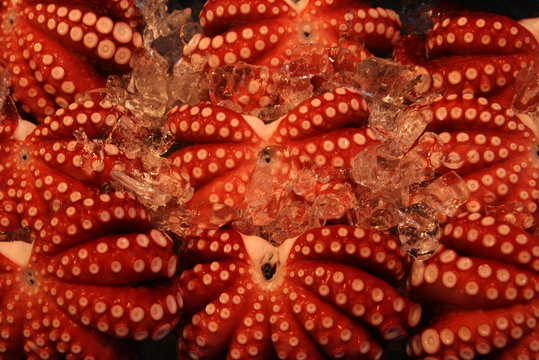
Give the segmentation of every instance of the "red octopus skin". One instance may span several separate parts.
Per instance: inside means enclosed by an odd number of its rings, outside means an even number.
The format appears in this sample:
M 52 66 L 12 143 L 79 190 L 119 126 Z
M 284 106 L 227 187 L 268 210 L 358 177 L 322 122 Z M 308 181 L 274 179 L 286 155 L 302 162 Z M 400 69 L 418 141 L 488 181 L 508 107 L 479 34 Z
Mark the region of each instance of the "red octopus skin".
M 10 118 L 0 126 L 0 320 L 0 359 L 70 358 L 75 359 L 129 359 L 134 357 L 132 340 L 161 339 L 171 331 L 177 322 L 182 306 L 175 277 L 178 259 L 173 249 L 174 244 L 166 234 L 152 228 L 149 214 L 132 195 L 122 192 L 105 192 L 99 189 L 111 178 L 108 174 L 113 168 L 128 172 L 137 167 L 137 161 L 127 159 L 117 147 L 104 139 L 124 112 L 95 95 L 79 104 L 74 103 L 50 116 L 28 134 L 19 129 L 27 123 Z M 86 134 L 87 140 L 76 139 L 73 132 L 77 130 Z
M 195 193 L 188 206 L 195 216 L 193 221 L 199 226 L 211 226 L 209 219 L 214 210 L 226 208 L 236 211 L 245 207 L 245 191 L 252 174 L 260 160 L 259 156 L 266 148 L 289 149 L 290 157 L 275 161 L 283 161 L 278 170 L 280 174 L 273 174 L 282 182 L 291 181 L 298 170 L 313 167 L 329 167 L 342 168 L 349 167 L 355 154 L 364 148 L 377 142 L 373 133 L 365 127 L 342 129 L 344 125 L 360 125 L 367 116 L 367 105 L 360 95 L 353 91 L 340 88 L 307 100 L 278 121 L 264 126 L 260 120 L 245 116 L 223 107 L 206 103 L 193 106 L 185 105 L 179 108 L 174 108 L 169 114 L 166 126 L 179 142 L 194 141 L 200 144 L 188 146 L 172 154 L 173 169 L 194 187 Z M 213 223 L 214 227 L 224 223 Z
M 365 325 L 372 326 L 383 338 L 390 340 L 402 336 L 419 321 L 421 310 L 419 306 L 405 299 L 390 283 L 397 283 L 404 274 L 403 258 L 396 243 L 390 236 L 357 227 L 336 225 L 313 229 L 298 237 L 285 241 L 278 249 L 268 244 L 264 239 L 242 235 L 233 230 L 217 230 L 201 231 L 195 236 L 188 238 L 183 254 L 188 261 L 187 269 L 181 274 L 181 291 L 185 302 L 186 324 L 181 331 L 179 343 L 180 358 L 214 359 L 218 358 L 301 359 L 345 358 L 350 359 L 380 359 L 383 354 L 382 345 Z M 275 271 L 266 274 L 271 265 L 275 265 Z
M 92 89 L 104 87 L 107 75 L 111 73 L 121 73 L 129 71 L 133 51 L 142 44 L 141 29 L 141 18 L 132 1 L 104 0 L 91 2 L 81 1 L 3 1 L 0 7 L 1 25 L 0 44 L 2 60 L 12 74 L 11 83 L 14 98 L 20 102 L 24 110 L 39 119 L 53 114 L 58 105 L 64 107 L 73 101 L 75 95 Z
M 537 353 L 537 322 L 539 318 L 538 298 L 539 288 L 539 239 L 515 226 L 480 214 L 464 215 L 460 218 L 445 225 L 442 242 L 448 247 L 424 264 L 418 262 L 414 264 L 409 282 L 410 292 L 417 300 L 425 301 L 446 310 L 432 319 L 428 326 L 417 334 L 412 341 L 409 351 L 413 358 L 466 359 L 481 355 L 487 355 L 494 359 L 508 359 L 514 354 L 526 359 L 534 358 Z
M 406 37 L 396 49 L 396 58 L 402 62 L 423 65 L 433 76 L 433 86 L 446 95 L 419 110 L 430 120 L 427 130 L 438 133 L 444 143 L 440 154 L 432 154 L 438 159 L 437 172 L 455 171 L 464 178 L 471 195 L 456 218 L 445 219 L 439 252 L 425 262 L 414 261 L 408 280 L 408 292 L 411 298 L 425 305 L 428 320 L 409 343 L 408 354 L 412 359 L 474 359 L 481 356 L 491 359 L 532 359 L 537 357 L 538 347 L 539 239 L 534 221 L 538 213 L 539 185 L 539 160 L 537 154 L 537 126 L 510 107 L 516 90 L 513 84 L 521 69 L 528 67 L 536 70 L 538 55 L 537 42 L 531 33 L 516 22 L 499 15 L 462 13 L 441 15 L 421 43 L 426 47 L 417 47 L 417 38 Z
M 349 65 L 359 62 L 373 52 L 380 53 L 389 52 L 399 38 L 400 21 L 395 12 L 389 9 L 373 8 L 361 1 L 354 0 L 334 1 L 250 0 L 241 2 L 212 0 L 206 3 L 200 14 L 200 19 L 204 33 L 194 37 L 184 49 L 185 59 L 193 66 L 210 72 L 222 67 L 232 67 L 242 63 L 268 67 L 269 71 L 267 75 L 257 74 L 256 79 L 235 90 L 230 99 L 246 111 L 266 106 L 275 102 L 276 91 L 273 76 L 283 65 L 302 58 L 309 58 L 314 70 L 317 63 L 329 57 L 328 49 L 337 47 L 349 50 Z M 318 69 L 310 72 L 316 74 L 322 70 Z M 221 97 L 222 93 L 214 95 Z
M 490 96 L 499 95 L 497 100 L 507 107 L 511 104 L 512 94 L 507 97 L 504 91 L 512 86 L 520 70 L 526 67 L 536 65 L 539 58 L 539 50 L 536 37 L 516 21 L 501 15 L 478 13 L 449 13 L 435 18 L 432 29 L 424 37 L 420 35 L 409 35 L 404 37 L 395 48 L 394 56 L 397 61 L 406 64 L 422 65 L 432 76 L 432 88 L 447 94 L 473 93 L 477 96 Z
M 535 217 L 538 211 L 537 204 L 539 196 L 537 181 L 539 174 L 539 162 L 536 155 L 537 137 L 533 130 L 522 123 L 512 110 L 485 98 L 475 98 L 470 94 L 459 96 L 453 94 L 439 99 L 431 104 L 420 107 L 419 111 L 427 118 L 431 119 L 426 130 L 438 133 L 444 143 L 440 153 L 432 154 L 436 158 L 437 172 L 442 173 L 455 170 L 466 182 L 471 194 L 462 210 L 483 213 L 490 207 L 513 203 L 523 203 L 523 212 Z M 528 224 L 524 227 L 529 228 L 532 224 Z

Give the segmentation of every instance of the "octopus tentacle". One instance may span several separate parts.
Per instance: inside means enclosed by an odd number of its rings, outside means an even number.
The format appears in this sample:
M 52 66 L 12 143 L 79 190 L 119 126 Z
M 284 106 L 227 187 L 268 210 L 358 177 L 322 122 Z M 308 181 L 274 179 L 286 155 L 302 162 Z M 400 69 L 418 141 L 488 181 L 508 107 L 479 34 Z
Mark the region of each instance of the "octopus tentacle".
M 340 2 L 326 1 L 263 1 L 253 0 L 238 4 L 231 2 L 207 2 L 200 15 L 204 33 L 193 37 L 183 50 L 185 62 L 198 69 L 221 73 L 224 68 L 224 77 L 238 69 L 235 79 L 230 79 L 239 88 L 227 89 L 229 93 L 224 98 L 219 84 L 223 76 L 213 77 L 218 79 L 211 93 L 213 102 L 218 103 L 230 101 L 245 111 L 253 111 L 283 102 L 278 91 L 280 71 L 295 71 L 295 62 L 303 63 L 299 70 L 304 72 L 302 87 L 317 87 L 316 80 L 307 77 L 325 76 L 343 67 L 353 68 L 355 64 L 374 53 L 387 53 L 399 39 L 400 22 L 397 15 L 391 10 L 375 8 L 353 1 Z M 252 76 L 262 80 L 257 84 L 250 82 L 241 86 L 239 79 L 245 72 L 253 72 Z
M 473 358 L 477 355 L 486 355 L 493 354 L 497 350 L 517 341 L 523 336 L 533 331 L 537 323 L 537 300 L 525 305 L 516 305 L 506 308 L 482 311 L 465 311 L 455 312 L 441 317 L 427 329 L 415 337 L 410 348 L 410 353 L 420 358 L 424 356 L 434 356 L 441 359 L 464 358 Z
M 491 216 L 482 216 L 478 214 L 471 214 L 454 220 L 444 226 L 443 233 L 441 241 L 447 246 L 464 254 L 481 254 L 485 258 L 500 261 L 533 271 L 539 271 L 539 255 L 536 249 L 539 244 L 539 239 L 515 225 L 497 220 Z
M 12 75 L 11 80 L 15 98 L 22 103 L 23 109 L 40 119 L 53 113 L 57 105 L 64 107 L 73 102 L 76 94 L 105 86 L 106 74 L 130 71 L 133 51 L 142 45 L 142 37 L 139 31 L 141 26 L 140 16 L 131 1 L 120 1 L 110 0 L 101 8 L 81 2 L 73 2 L 64 6 L 51 2 L 5 2 L 1 15 L 1 27 L 0 44 L 3 48 L 0 54 Z
M 368 108 L 366 103 L 360 94 L 348 89 L 339 88 L 332 92 L 328 92 L 312 98 L 304 102 L 284 116 L 275 130 L 274 135 L 271 139 L 277 143 L 283 143 L 287 141 L 307 138 L 316 135 L 320 135 L 331 130 L 338 129 L 348 125 L 360 125 L 368 116 Z
M 539 288 L 539 278 L 535 273 L 525 270 L 521 270 L 515 266 L 475 257 L 461 256 L 452 250 L 440 251 L 439 256 L 427 265 L 418 262 L 414 262 L 410 279 L 411 290 L 415 296 L 432 299 L 437 302 L 442 301 L 465 308 L 479 308 L 484 309 L 507 306 L 515 302 L 524 302 L 534 299 Z
M 433 27 L 426 36 L 412 35 L 407 36 L 399 43 L 394 55 L 398 62 L 416 64 L 425 67 L 432 76 L 432 88 L 448 94 L 471 93 L 492 96 L 502 92 L 513 84 L 520 70 L 527 67 L 536 65 L 537 55 L 537 40 L 529 31 L 517 22 L 504 16 L 469 13 L 464 14 L 452 13 L 443 16 L 435 22 Z M 505 106 L 510 105 L 510 100 L 505 99 Z
M 521 52 L 534 52 L 537 48 L 537 44 L 534 40 L 534 35 L 518 22 L 510 20 L 502 15 L 474 13 L 464 13 L 460 14 L 451 14 L 451 16 L 441 16 L 433 21 L 433 28 L 427 33 L 426 52 L 429 58 L 435 58 L 452 54 L 482 54 L 486 53 L 501 54 L 511 54 Z

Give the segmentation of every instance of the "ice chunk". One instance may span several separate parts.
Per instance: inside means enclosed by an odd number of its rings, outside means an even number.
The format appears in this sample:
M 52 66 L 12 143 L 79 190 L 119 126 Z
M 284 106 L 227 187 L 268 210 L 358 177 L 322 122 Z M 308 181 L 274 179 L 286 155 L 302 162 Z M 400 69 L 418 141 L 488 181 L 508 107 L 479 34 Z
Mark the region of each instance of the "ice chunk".
M 270 146 L 259 153 L 258 163 L 250 178 L 245 192 L 243 206 L 234 225 L 242 233 L 264 237 L 273 243 L 278 244 L 286 239 L 297 236 L 311 228 L 324 224 L 327 220 L 344 218 L 347 213 L 355 204 L 354 194 L 352 188 L 346 181 L 348 173 L 328 167 L 307 167 L 299 170 L 294 168 L 291 158 L 291 151 L 288 147 L 276 146 Z
M 531 129 L 539 137 L 539 79 L 537 65 L 534 65 L 521 70 L 516 78 L 515 85 L 516 90 L 512 105 L 513 109 L 521 121 Z
M 286 240 L 299 235 L 314 227 L 321 225 L 313 215 L 311 206 L 303 201 L 293 201 L 288 198 L 284 202 L 278 215 L 273 220 L 262 226 L 255 225 L 245 217 L 235 222 L 234 227 L 239 231 L 245 234 L 254 235 L 264 238 L 274 245 L 279 245 Z
M 407 152 L 423 133 L 428 123 L 428 119 L 424 117 L 422 113 L 412 106 L 411 106 L 401 111 L 400 111 L 395 119 L 394 129 L 388 143 L 395 151 Z
M 183 60 L 178 61 L 174 67 L 170 85 L 171 94 L 171 98 L 178 100 L 182 103 L 193 105 L 203 101 L 209 100 L 209 84 L 208 77 L 202 72 L 192 66 L 190 62 L 185 61 Z
M 421 82 L 426 80 L 426 75 L 410 67 L 400 65 L 390 60 L 375 57 L 364 59 L 361 63 L 356 65 L 356 70 L 354 76 L 354 80 L 360 89 L 361 93 L 365 95 L 367 101 L 371 103 L 383 103 L 393 105 L 399 107 L 409 101 L 415 100 L 416 96 L 413 89 Z
M 435 179 L 435 170 L 441 163 L 443 156 L 441 150 L 443 143 L 435 133 L 424 133 L 415 143 L 417 144 L 409 151 L 403 154 L 404 147 L 395 147 L 390 140 L 382 144 L 369 147 L 357 154 L 352 161 L 350 176 L 357 185 L 355 195 L 355 203 L 348 219 L 352 224 L 374 228 L 383 231 L 395 230 L 405 249 L 414 257 L 424 259 L 433 254 L 438 245 L 439 233 L 439 215 L 454 216 L 457 210 L 470 196 L 465 182 L 454 172 L 447 173 Z
M 518 112 L 539 112 L 539 78 L 535 66 L 529 66 L 529 67 L 522 69 L 519 73 L 516 80 L 516 92 L 513 101 L 513 108 Z
M 294 192 L 296 194 L 303 197 L 308 197 L 309 195 L 314 193 L 317 180 L 316 174 L 313 170 L 308 168 L 306 168 L 296 171 L 295 176 L 295 180 L 292 185 L 292 189 Z
M 199 83 L 203 76 L 199 73 L 193 76 L 192 72 L 186 72 L 174 71 L 174 66 L 182 59 L 183 48 L 188 40 L 196 33 L 201 31 L 200 25 L 192 20 L 190 9 L 168 11 L 166 0 L 145 1 L 141 0 L 136 3 L 145 19 L 144 46 L 135 50 L 133 56 L 133 71 L 129 74 L 122 77 L 112 76 L 108 80 L 109 96 L 113 103 L 123 105 L 139 118 L 143 118 L 149 121 L 158 122 L 162 120 L 167 111 L 177 104 L 194 100 L 188 95 L 193 84 Z M 183 85 L 189 85 L 182 94 Z M 200 96 L 195 100 L 203 100 Z
M 414 203 L 421 201 L 439 213 L 449 216 L 453 216 L 458 208 L 468 200 L 470 194 L 466 183 L 454 170 L 439 177 L 427 186 L 421 189 L 414 197 Z
M 291 189 L 289 180 L 290 162 L 290 148 L 279 146 L 273 146 L 263 149 L 259 154 L 258 163 L 251 177 L 245 193 L 244 202 L 246 206 L 243 216 L 249 219 L 250 223 L 256 226 L 266 225 L 276 219 L 281 211 L 284 204 L 283 200 L 290 193 Z
M 421 88 L 422 92 L 425 87 L 430 87 L 422 84 L 430 81 L 430 77 L 421 70 L 400 65 L 388 60 L 377 58 L 367 58 L 357 65 L 354 80 L 370 107 L 369 126 L 383 141 L 392 140 L 396 146 L 401 146 L 406 152 L 423 131 L 429 121 L 412 106 L 407 106 L 414 101 L 424 103 L 431 100 L 434 96 L 430 93 L 418 94 L 416 90 Z
M 399 162 L 399 154 L 396 156 L 392 156 L 391 151 L 383 145 L 368 147 L 357 154 L 352 160 L 351 175 L 353 180 L 357 183 L 365 187 L 373 189 L 375 191 L 389 186 L 393 179 L 391 178 L 392 172 Z
M 233 66 L 227 66 L 219 67 L 209 74 L 209 89 L 211 100 L 215 103 L 228 107 L 239 112 L 245 112 L 249 110 L 253 107 L 252 98 L 254 96 L 260 97 L 259 104 L 263 101 L 270 79 L 270 74 L 267 66 L 261 66 L 251 65 L 243 62 L 239 62 Z M 267 98 L 267 104 L 271 100 Z
M 168 0 L 137 0 L 136 4 L 144 19 L 145 24 L 144 35 L 143 33 L 144 44 L 148 47 L 152 46 L 156 39 L 165 38 L 171 39 L 170 34 L 179 35 L 183 26 L 188 23 L 192 22 L 192 10 L 188 8 L 181 10 L 175 10 L 168 12 Z
M 143 204 L 152 209 L 157 209 L 158 207 L 166 205 L 172 197 L 171 194 L 165 193 L 160 189 L 148 183 L 139 181 L 128 175 L 120 171 L 112 170 L 110 174 L 113 180 L 118 182 L 126 189 L 137 195 Z
M 385 231 L 397 225 L 399 221 L 399 210 L 402 206 L 401 197 L 398 190 L 393 187 L 389 187 L 384 191 L 375 191 L 371 188 L 360 186 L 356 191 L 356 203 L 352 211 L 348 213 L 348 218 L 351 223 L 355 225 L 374 228 L 378 230 Z
M 405 250 L 412 256 L 420 260 L 427 259 L 435 252 L 439 245 L 438 241 L 441 236 L 439 223 L 435 217 L 436 212 L 426 204 L 422 203 L 418 203 L 404 209 L 401 213 L 401 220 L 397 227 L 398 236 Z
M 396 180 L 401 187 L 405 187 L 424 182 L 434 178 L 436 169 L 439 163 L 439 158 L 442 158 L 441 147 L 443 144 L 442 140 L 436 134 L 428 132 L 424 134 L 418 141 L 416 146 L 411 150 L 405 154 L 396 167 Z
M 347 184 L 339 184 L 333 187 L 330 191 L 321 194 L 317 196 L 313 204 L 314 214 L 317 218 L 323 220 L 338 219 L 343 218 L 346 214 L 354 205 L 354 196 L 351 187 Z
M 105 142 L 101 139 L 89 139 L 86 133 L 81 128 L 72 132 L 79 146 L 81 146 L 82 151 L 79 162 L 76 166 L 79 167 L 88 174 L 95 172 L 101 172 L 105 167 L 104 157 L 105 158 L 104 148 Z
M 154 173 L 143 172 L 141 173 L 130 174 L 117 170 L 112 170 L 110 174 L 115 186 L 120 187 L 133 193 L 142 204 L 149 210 L 152 215 L 152 222 L 160 229 L 166 231 L 170 231 L 179 235 L 186 235 L 189 230 L 188 224 L 190 223 L 191 219 L 185 205 L 192 197 L 194 190 L 185 180 L 179 177 L 176 173 L 169 171 L 169 167 L 163 166 Z

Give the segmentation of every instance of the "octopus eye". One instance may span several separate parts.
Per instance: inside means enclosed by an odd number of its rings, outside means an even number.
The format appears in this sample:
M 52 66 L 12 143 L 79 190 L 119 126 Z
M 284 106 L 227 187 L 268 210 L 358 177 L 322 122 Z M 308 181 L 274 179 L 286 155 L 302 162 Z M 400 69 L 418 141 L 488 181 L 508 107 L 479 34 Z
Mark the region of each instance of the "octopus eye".
M 28 270 L 25 275 L 25 277 L 27 284 L 32 286 L 36 284 L 36 280 L 33 271 L 29 270 Z
M 267 147 L 259 153 L 258 160 L 259 158 L 259 162 L 266 162 L 264 163 L 270 164 L 274 159 L 275 155 L 275 151 L 271 147 Z

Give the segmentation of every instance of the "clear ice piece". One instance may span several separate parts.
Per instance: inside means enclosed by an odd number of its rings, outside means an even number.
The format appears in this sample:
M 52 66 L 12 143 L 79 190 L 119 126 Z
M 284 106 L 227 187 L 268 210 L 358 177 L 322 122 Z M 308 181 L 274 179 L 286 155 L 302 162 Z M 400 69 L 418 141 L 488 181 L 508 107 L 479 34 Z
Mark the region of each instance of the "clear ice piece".
M 120 171 L 112 170 L 110 173 L 112 179 L 118 182 L 126 189 L 137 195 L 141 202 L 150 208 L 157 209 L 158 207 L 166 205 L 171 198 L 170 194 L 165 193 L 159 189 L 147 183 L 141 182 L 126 174 Z
M 453 216 L 458 208 L 468 200 L 470 193 L 465 181 L 455 172 L 451 171 L 441 176 L 424 188 L 420 190 L 418 194 L 414 197 L 414 202 L 421 201 L 437 211 L 438 212 L 448 216 Z
M 353 206 L 353 195 L 349 186 L 344 185 L 324 194 L 320 194 L 313 203 L 314 214 L 320 219 L 324 220 L 337 219 L 342 218 Z
M 421 136 L 416 145 L 413 149 L 406 153 L 399 163 L 396 169 L 396 178 L 398 183 L 401 187 L 405 187 L 430 180 L 435 176 L 435 169 L 439 163 L 438 159 L 442 157 L 441 148 L 443 143 L 439 137 L 433 133 L 427 132 Z
M 168 11 L 168 0 L 137 0 L 136 4 L 140 12 L 144 18 L 145 25 L 144 38 L 144 45 L 151 46 L 154 41 L 159 38 L 168 36 L 172 33 L 179 32 L 182 26 L 187 23 L 192 21 L 192 10 L 188 8 L 181 10 Z
M 371 189 L 375 191 L 388 186 L 391 181 L 391 171 L 397 165 L 399 160 L 398 155 L 394 156 L 389 152 L 385 152 L 386 149 L 381 145 L 379 146 L 371 146 L 359 152 L 352 160 L 352 166 L 350 170 L 350 174 L 356 183 Z
M 315 172 L 308 168 L 297 170 L 295 180 L 292 185 L 292 189 L 294 192 L 296 194 L 303 197 L 307 196 L 315 191 L 317 180 Z
M 390 146 L 394 147 L 396 151 L 407 152 L 423 133 L 429 121 L 418 110 L 411 106 L 398 114 L 395 120 L 395 127 L 393 132 L 393 136 L 389 139 Z
M 397 227 L 398 236 L 405 250 L 412 256 L 418 259 L 425 260 L 435 252 L 439 245 L 439 239 L 441 235 L 439 223 L 435 217 L 436 211 L 424 203 L 418 203 L 404 209 L 401 213 L 401 220 Z
M 198 68 L 193 67 L 191 63 L 182 59 L 174 65 L 170 86 L 171 94 L 171 98 L 178 100 L 183 103 L 194 105 L 200 102 L 209 100 L 209 82 L 207 77 L 204 73 L 200 72 Z
M 225 66 L 215 69 L 209 76 L 209 88 L 211 100 L 215 102 L 239 112 L 243 112 L 243 108 L 248 106 L 251 101 L 251 96 L 256 94 L 261 95 L 265 93 L 270 79 L 270 74 L 267 66 L 263 66 L 251 65 L 243 62 L 239 62 L 232 66 Z
M 159 174 L 156 180 L 151 179 L 148 175 L 143 175 L 141 179 L 137 179 L 127 174 L 117 170 L 112 170 L 110 174 L 113 180 L 119 183 L 125 189 L 135 194 L 140 201 L 148 208 L 155 211 L 159 208 L 167 205 L 173 200 L 178 204 L 184 204 L 192 197 L 192 189 L 180 180 L 172 175 Z
M 382 140 L 395 139 L 400 135 L 400 131 L 405 131 L 415 135 L 415 139 L 419 136 L 413 128 L 407 127 L 408 123 L 413 124 L 423 116 L 417 116 L 411 121 L 405 116 L 399 119 L 399 115 L 405 108 L 405 104 L 419 99 L 415 89 L 422 88 L 422 83 L 429 80 L 429 76 L 421 71 L 398 64 L 392 61 L 373 57 L 364 60 L 356 66 L 354 80 L 370 107 L 369 126 Z M 424 128 L 422 118 L 420 126 Z
M 536 65 L 534 66 L 530 66 L 521 70 L 520 71 L 516 79 L 516 92 L 513 101 L 513 108 L 516 112 L 527 113 L 531 112 L 539 115 L 539 77 L 537 73 Z

